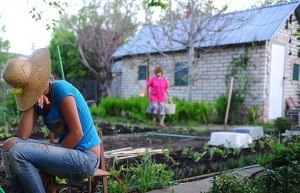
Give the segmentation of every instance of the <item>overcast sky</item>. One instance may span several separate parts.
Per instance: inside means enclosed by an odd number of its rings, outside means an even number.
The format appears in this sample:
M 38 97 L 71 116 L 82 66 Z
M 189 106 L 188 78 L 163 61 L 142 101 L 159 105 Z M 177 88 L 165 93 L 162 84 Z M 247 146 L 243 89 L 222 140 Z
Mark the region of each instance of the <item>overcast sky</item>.
M 50 9 L 47 7 L 43 10 L 46 16 L 43 20 L 37 22 L 33 19 L 29 13 L 35 0 L 1 0 L 0 5 L 0 27 L 5 25 L 6 31 L 4 34 L 0 33 L 1 37 L 10 41 L 11 48 L 10 52 L 22 54 L 30 54 L 33 50 L 44 47 L 48 46 L 51 39 L 51 30 L 46 30 L 46 23 L 51 21 L 53 19 L 57 19 L 58 15 L 54 9 Z M 216 4 L 222 5 L 226 3 L 230 2 L 230 10 L 232 11 L 242 9 L 246 9 L 249 4 L 250 0 L 215 0 Z M 73 2 L 82 2 L 79 0 L 64 0 L 72 3 L 67 10 L 68 12 L 78 9 L 78 5 Z M 36 2 L 44 2 L 40 0 Z M 40 7 L 42 5 L 37 5 Z

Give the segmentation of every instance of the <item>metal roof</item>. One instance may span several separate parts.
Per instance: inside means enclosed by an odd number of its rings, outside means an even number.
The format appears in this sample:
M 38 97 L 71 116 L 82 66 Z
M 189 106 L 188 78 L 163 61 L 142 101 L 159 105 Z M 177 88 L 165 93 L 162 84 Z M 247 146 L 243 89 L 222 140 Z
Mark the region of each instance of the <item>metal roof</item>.
M 195 38 L 195 48 L 199 48 L 246 43 L 257 41 L 264 41 L 271 40 L 276 33 L 285 23 L 290 15 L 294 13 L 300 2 L 298 1 L 291 1 L 293 2 L 282 3 L 254 9 L 242 11 L 238 11 L 230 13 L 207 17 L 197 18 L 195 24 L 195 29 L 197 30 Z M 135 36 L 129 41 L 117 49 L 113 56 L 116 58 L 132 55 L 141 54 L 149 54 L 153 53 L 186 50 L 186 45 L 188 41 L 188 32 L 191 31 L 191 20 L 187 19 L 187 20 L 166 23 L 165 25 L 155 25 L 143 26 L 137 35 Z M 298 10 L 295 14 L 298 15 Z

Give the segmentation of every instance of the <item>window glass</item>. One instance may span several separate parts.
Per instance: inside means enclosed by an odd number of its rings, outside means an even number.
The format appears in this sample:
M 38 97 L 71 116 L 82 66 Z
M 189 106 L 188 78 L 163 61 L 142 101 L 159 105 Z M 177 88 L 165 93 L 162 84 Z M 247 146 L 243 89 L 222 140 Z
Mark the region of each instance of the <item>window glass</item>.
M 293 80 L 298 81 L 299 81 L 299 64 L 294 64 L 293 67 Z
M 187 86 L 188 84 L 188 68 L 187 63 L 176 63 L 175 66 L 175 73 L 174 80 L 175 86 Z
M 138 71 L 138 80 L 146 80 L 147 78 L 147 66 L 139 66 Z

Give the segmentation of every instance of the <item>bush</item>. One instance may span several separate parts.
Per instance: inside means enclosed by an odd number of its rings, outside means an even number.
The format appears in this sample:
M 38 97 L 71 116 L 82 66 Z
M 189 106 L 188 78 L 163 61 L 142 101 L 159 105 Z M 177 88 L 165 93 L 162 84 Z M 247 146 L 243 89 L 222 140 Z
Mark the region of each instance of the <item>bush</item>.
M 280 133 L 283 133 L 287 130 L 292 130 L 293 126 L 293 124 L 289 119 L 280 117 L 278 118 L 274 121 L 274 126 L 278 129 Z

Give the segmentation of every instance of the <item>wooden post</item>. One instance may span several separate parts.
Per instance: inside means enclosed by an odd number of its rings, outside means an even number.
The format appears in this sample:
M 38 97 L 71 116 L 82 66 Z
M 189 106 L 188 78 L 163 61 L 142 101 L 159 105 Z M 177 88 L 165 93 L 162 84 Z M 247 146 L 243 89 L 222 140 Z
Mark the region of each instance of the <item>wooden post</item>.
M 229 89 L 228 100 L 226 112 L 225 116 L 224 125 L 224 129 L 226 129 L 227 121 L 228 121 L 228 117 L 230 106 L 231 99 L 233 87 L 233 82 L 234 78 L 232 76 L 231 78 L 230 87 Z

